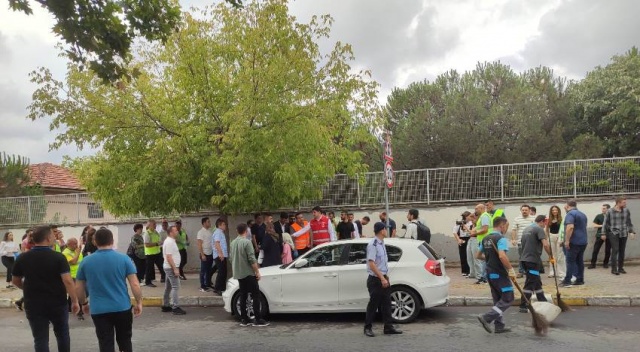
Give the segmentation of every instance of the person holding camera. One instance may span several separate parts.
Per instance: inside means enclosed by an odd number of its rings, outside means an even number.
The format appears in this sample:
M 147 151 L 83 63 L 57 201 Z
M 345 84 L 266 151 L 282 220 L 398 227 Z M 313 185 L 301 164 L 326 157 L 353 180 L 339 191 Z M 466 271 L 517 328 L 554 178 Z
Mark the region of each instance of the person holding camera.
M 470 237 L 469 233 L 472 227 L 473 222 L 470 218 L 471 212 L 467 211 L 461 214 L 462 219 L 456 222 L 453 228 L 453 235 L 455 239 L 458 246 L 460 260 L 461 266 L 462 276 L 468 277 L 470 273 L 470 267 L 467 258 L 467 250 L 468 242 Z

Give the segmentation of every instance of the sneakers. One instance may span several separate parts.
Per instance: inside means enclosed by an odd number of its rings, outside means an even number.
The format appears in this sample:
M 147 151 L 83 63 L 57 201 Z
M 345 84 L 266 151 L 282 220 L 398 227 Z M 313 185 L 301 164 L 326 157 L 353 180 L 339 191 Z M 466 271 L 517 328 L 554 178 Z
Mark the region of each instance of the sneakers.
M 177 308 L 173 308 L 172 313 L 174 315 L 185 315 L 186 313 L 186 311 L 185 311 L 179 307 L 175 307 Z
M 520 313 L 527 313 L 529 312 L 527 308 L 525 307 L 520 307 L 519 310 Z
M 562 282 L 558 284 L 559 287 L 568 288 L 570 288 L 574 286 L 570 283 L 569 283 Z
M 16 288 L 14 285 L 10 284 L 9 284 L 5 287 L 8 289 L 12 289 Z
M 265 327 L 270 325 L 271 324 L 263 319 L 260 319 L 253 323 L 253 326 L 258 327 Z
M 250 326 L 254 325 L 253 324 L 253 322 L 251 320 L 247 319 L 241 319 L 239 325 L 243 327 Z
M 180 274 L 179 279 L 185 281 L 183 280 L 187 280 L 186 276 L 182 275 L 181 276 Z
M 571 284 L 574 286 L 586 285 L 585 284 L 585 282 L 583 281 L 576 281 Z
M 23 311 L 23 303 L 20 299 L 20 301 L 17 301 L 13 303 L 17 310 L 22 311 Z
M 494 333 L 498 334 L 502 333 L 506 333 L 511 331 L 511 328 L 504 326 L 502 327 L 496 327 Z
M 173 308 L 172 310 L 172 307 L 168 306 L 162 306 L 161 309 L 162 312 L 172 312 Z
M 617 271 L 621 274 L 627 274 L 627 272 L 623 269 L 622 268 Z
M 478 321 L 482 324 L 483 328 L 489 333 L 492 333 L 491 326 L 490 328 L 490 323 L 485 320 L 482 314 L 477 316 Z
M 211 290 L 210 288 L 206 287 L 204 288 L 200 288 L 199 291 L 202 292 L 210 292 Z
M 152 287 L 153 288 L 158 287 L 154 284 L 152 283 L 148 283 L 144 286 L 148 287 Z
M 594 264 L 592 264 L 588 266 L 587 269 L 595 269 L 596 267 L 596 265 Z
M 486 284 L 487 282 L 487 281 L 483 279 L 481 279 L 477 280 L 474 284 Z

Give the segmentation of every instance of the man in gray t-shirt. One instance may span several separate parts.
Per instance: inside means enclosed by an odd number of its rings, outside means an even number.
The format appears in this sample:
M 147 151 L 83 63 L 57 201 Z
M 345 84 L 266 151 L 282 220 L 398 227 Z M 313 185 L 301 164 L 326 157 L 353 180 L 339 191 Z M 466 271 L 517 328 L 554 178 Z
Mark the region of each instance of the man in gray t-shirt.
M 543 267 L 541 257 L 543 247 L 551 259 L 552 257 L 549 242 L 545 235 L 544 229 L 545 223 L 545 215 L 538 215 L 535 219 L 535 223 L 525 228 L 523 232 L 521 242 L 522 246 L 521 263 L 525 270 L 526 278 L 523 291 L 528 301 L 535 292 L 538 301 L 546 301 L 541 281 L 540 272 Z M 528 312 L 525 298 L 521 298 L 520 308 L 520 312 L 526 313 Z

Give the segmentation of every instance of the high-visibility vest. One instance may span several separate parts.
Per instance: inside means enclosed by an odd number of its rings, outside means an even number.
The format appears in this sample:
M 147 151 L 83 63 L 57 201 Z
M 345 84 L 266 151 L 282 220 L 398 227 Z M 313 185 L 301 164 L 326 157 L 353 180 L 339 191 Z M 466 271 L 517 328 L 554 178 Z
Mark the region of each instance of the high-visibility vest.
M 493 223 L 496 218 L 499 217 L 503 216 L 504 212 L 504 210 L 502 209 L 496 209 L 496 210 L 493 214 L 491 218 L 491 221 L 490 228 L 493 228 Z
M 478 243 L 481 243 L 483 238 L 491 232 L 493 228 L 493 222 L 491 218 L 491 216 L 488 212 L 484 212 L 480 217 L 478 217 L 476 224 L 476 231 L 480 231 L 482 228 L 482 217 L 486 216 L 487 217 L 489 218 L 489 225 L 487 233 L 480 235 L 477 236 Z
M 321 216 L 319 220 L 312 219 L 310 223 L 311 230 L 313 234 L 313 246 L 317 246 L 321 244 L 326 243 L 331 241 L 329 229 L 330 224 L 330 220 L 325 216 Z
M 152 243 L 159 243 L 160 241 L 160 237 L 159 233 L 152 229 L 147 231 L 147 233 L 149 237 L 149 242 Z M 145 251 L 145 255 L 153 255 L 160 254 L 160 246 L 156 246 L 148 247 L 145 246 L 144 251 Z
M 182 250 L 186 248 L 187 238 L 187 234 L 185 230 L 183 229 L 180 230 L 176 243 L 179 250 Z
M 307 232 L 299 236 L 294 238 L 294 242 L 296 250 L 303 250 L 307 248 L 310 240 L 309 231 L 307 231 Z M 308 222 L 304 220 L 304 226 L 301 226 L 297 223 L 293 223 L 291 226 L 292 230 L 293 228 L 293 233 L 300 231 L 303 227 L 307 226 Z

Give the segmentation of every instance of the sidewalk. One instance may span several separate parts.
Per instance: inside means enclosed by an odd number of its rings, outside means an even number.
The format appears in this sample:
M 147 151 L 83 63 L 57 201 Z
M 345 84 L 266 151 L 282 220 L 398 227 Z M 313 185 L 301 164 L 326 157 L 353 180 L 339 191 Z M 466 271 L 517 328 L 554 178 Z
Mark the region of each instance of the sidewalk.
M 628 274 L 615 276 L 610 273 L 610 269 L 605 269 L 600 265 L 595 269 L 589 270 L 585 269 L 585 285 L 561 289 L 561 294 L 564 301 L 571 306 L 640 306 L 640 266 L 634 263 L 626 267 Z M 459 267 L 447 266 L 447 273 L 451 280 L 449 306 L 491 306 L 492 302 L 488 285 L 484 284 L 474 285 L 475 280 L 462 277 Z M 210 293 L 199 292 L 199 281 L 197 273 L 188 273 L 186 281 L 181 281 L 181 305 L 188 306 L 211 306 L 222 307 L 223 303 L 221 296 Z M 164 285 L 157 280 L 158 288 L 142 287 L 144 302 L 144 306 L 157 307 L 161 306 L 164 289 Z M 0 308 L 7 308 L 12 307 L 12 302 L 22 297 L 22 291 L 18 289 L 5 289 L 5 277 L 0 277 Z M 555 298 L 555 286 L 553 278 L 548 278 L 547 274 L 543 274 L 543 287 L 547 296 Z M 516 293 L 515 304 L 519 303 L 520 294 Z M 525 278 L 518 280 L 522 287 Z

